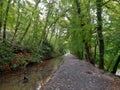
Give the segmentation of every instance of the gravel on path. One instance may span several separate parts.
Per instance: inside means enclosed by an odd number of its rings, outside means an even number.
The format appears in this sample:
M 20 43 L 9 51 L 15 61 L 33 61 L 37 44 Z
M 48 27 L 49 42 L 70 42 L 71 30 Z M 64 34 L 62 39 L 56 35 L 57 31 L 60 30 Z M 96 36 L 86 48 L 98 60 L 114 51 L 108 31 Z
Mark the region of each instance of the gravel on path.
M 120 79 L 119 79 L 116 77 L 110 74 L 106 73 L 105 73 L 101 70 L 93 66 L 88 62 L 83 61 L 78 59 L 74 56 L 70 54 L 66 56 L 66 60 L 64 62 L 59 68 L 53 75 L 49 81 L 42 87 L 42 90 L 120 90 Z

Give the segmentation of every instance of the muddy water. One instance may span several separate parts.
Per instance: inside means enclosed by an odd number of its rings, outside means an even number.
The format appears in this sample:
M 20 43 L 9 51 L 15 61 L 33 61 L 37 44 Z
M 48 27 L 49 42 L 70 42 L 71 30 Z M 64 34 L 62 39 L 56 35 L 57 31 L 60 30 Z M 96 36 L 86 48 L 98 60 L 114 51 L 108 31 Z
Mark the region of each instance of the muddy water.
M 62 57 L 60 57 L 55 59 L 49 60 L 39 64 L 31 66 L 32 67 L 27 67 L 26 70 L 20 70 L 17 72 L 5 75 L 1 77 L 0 78 L 0 90 L 40 90 L 41 86 L 47 82 L 50 78 L 53 72 L 55 72 L 59 66 L 64 60 L 64 56 Z M 24 80 L 24 78 L 25 77 L 29 80 Z

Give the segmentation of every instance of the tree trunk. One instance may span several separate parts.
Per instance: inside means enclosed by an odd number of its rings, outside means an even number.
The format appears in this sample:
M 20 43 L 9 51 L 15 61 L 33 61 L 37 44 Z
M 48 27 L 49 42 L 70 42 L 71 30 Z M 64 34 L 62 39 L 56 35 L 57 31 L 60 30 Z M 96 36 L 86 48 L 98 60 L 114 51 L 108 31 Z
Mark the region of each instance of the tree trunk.
M 94 59 L 94 63 L 96 63 L 96 59 L 97 51 L 98 41 L 96 39 L 94 47 L 94 52 L 93 57 Z
M 3 19 L 3 14 L 2 10 L 3 6 L 3 1 L 0 1 L 0 35 L 1 37 L 2 25 L 3 20 L 2 17 Z
M 85 44 L 86 56 L 87 61 L 94 65 L 94 62 L 92 58 L 90 47 L 86 41 Z
M 56 25 L 54 25 L 51 32 L 49 40 L 50 43 L 52 39 L 53 35 L 54 37 L 55 28 L 56 30 L 55 26 Z
M 32 22 L 32 18 L 30 18 L 30 20 L 28 24 L 22 37 L 20 40 L 20 44 L 22 42 L 28 31 L 30 27 Z M 40 0 L 37 1 L 39 2 L 36 2 L 34 10 L 32 12 L 32 17 L 34 14 L 34 12 L 37 8 L 40 2 Z
M 48 22 L 51 10 L 50 3 L 49 5 L 49 9 L 47 13 L 45 24 L 44 28 L 43 29 L 42 34 L 40 39 L 39 46 L 42 47 L 43 43 L 46 39 L 46 32 L 47 30 L 46 29 L 48 25 Z
M 85 56 L 88 62 L 89 62 L 94 65 L 94 60 L 93 62 L 92 55 L 90 49 L 90 45 L 88 45 L 88 43 L 85 39 L 83 35 L 83 42 L 85 46 L 85 49 L 84 49 L 86 53 Z M 80 27 L 82 28 L 84 26 L 86 25 L 82 22 L 82 20 L 83 17 L 81 17 L 81 9 L 80 4 L 78 0 L 76 0 L 77 11 L 80 22 Z
M 22 37 L 20 40 L 20 44 L 22 42 L 29 29 L 31 25 L 31 19 L 28 24 Z
M 104 41 L 102 31 L 102 0 L 96 0 L 97 10 L 97 24 L 98 22 L 97 31 L 98 36 L 99 48 L 99 67 L 100 69 L 104 69 Z
M 61 32 L 59 32 L 58 28 L 55 36 L 54 46 L 56 47 L 58 41 L 60 36 Z
M 6 28 L 8 16 L 9 8 L 11 0 L 8 0 L 7 8 L 6 9 L 4 22 L 3 33 L 3 43 L 6 39 Z
M 120 55 L 119 55 L 116 61 L 112 71 L 113 74 L 116 74 L 117 68 L 120 61 Z
M 18 11 L 17 20 L 15 28 L 15 30 L 12 40 L 13 41 L 17 33 L 19 25 L 20 25 L 20 10 L 19 12 L 20 8 L 20 0 L 18 2 Z

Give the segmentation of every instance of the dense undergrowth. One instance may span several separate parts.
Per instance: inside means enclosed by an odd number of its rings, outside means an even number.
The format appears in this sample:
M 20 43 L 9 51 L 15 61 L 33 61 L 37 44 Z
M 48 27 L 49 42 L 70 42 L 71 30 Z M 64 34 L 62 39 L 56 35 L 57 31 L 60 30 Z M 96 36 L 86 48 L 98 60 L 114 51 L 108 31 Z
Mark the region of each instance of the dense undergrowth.
M 0 46 L 0 72 L 15 70 L 19 68 L 20 67 L 25 67 L 30 64 L 42 62 L 45 60 L 55 57 L 57 55 L 61 55 L 57 53 L 58 54 L 53 54 L 56 52 L 53 49 L 52 45 L 50 43 L 46 42 L 45 41 L 40 49 L 40 47 L 20 46 L 19 44 L 13 45 L 15 44 L 8 42 L 4 42 L 6 43 L 1 43 Z

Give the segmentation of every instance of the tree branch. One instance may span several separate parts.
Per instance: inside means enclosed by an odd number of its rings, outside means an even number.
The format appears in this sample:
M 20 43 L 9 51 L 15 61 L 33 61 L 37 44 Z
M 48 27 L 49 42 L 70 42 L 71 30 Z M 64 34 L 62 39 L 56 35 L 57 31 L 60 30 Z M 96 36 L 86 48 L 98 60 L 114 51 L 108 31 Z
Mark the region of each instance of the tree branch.
M 109 0 L 105 2 L 101 5 L 103 6 L 110 2 L 112 0 Z

